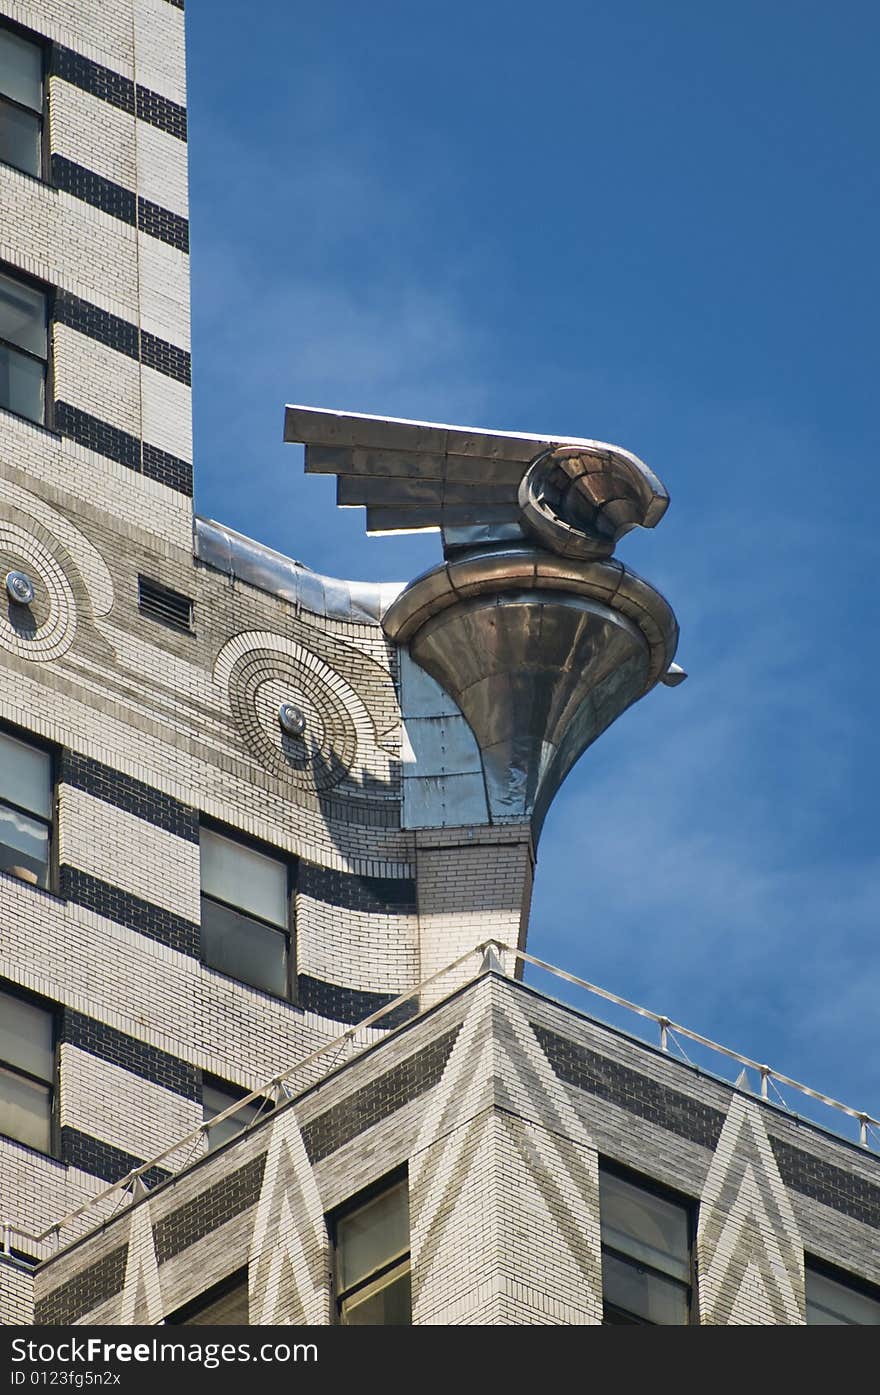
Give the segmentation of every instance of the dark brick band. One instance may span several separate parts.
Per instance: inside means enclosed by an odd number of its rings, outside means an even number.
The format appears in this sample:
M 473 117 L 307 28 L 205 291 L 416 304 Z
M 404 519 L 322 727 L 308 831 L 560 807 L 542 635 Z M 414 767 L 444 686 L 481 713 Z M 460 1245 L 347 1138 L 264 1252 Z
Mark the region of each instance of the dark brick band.
M 255 1204 L 259 1197 L 266 1157 L 264 1153 L 249 1163 L 223 1177 L 220 1181 L 170 1213 L 156 1224 L 153 1230 L 157 1261 L 161 1264 Z
M 191 498 L 193 494 L 193 468 L 191 463 L 170 454 L 144 441 L 142 451 L 142 471 L 144 475 L 157 481 Z
M 373 992 L 352 989 L 301 974 L 298 977 L 298 1005 L 307 1010 L 341 1023 L 358 1023 L 396 998 L 397 994 Z M 417 1014 L 418 1005 L 414 1000 L 401 1005 L 381 1018 L 374 1024 L 377 1029 L 391 1029 L 401 1025 Z
M 826 1162 L 803 1150 L 799 1149 L 772 1135 L 769 1140 L 782 1178 L 787 1186 L 869 1226 L 880 1229 L 880 1186 Z
M 54 186 L 96 208 L 133 226 L 136 222 L 137 210 L 137 196 L 131 191 L 58 154 L 53 154 L 51 160 L 51 173 Z
M 96 1263 L 84 1269 L 36 1301 L 34 1318 L 37 1325 L 56 1326 L 67 1326 L 120 1291 L 123 1287 L 127 1258 L 127 1244 L 109 1253 Z
M 59 45 L 52 45 L 51 76 L 57 77 L 185 142 L 187 138 L 187 117 L 186 108 L 71 50 Z
M 63 46 L 56 44 L 52 46 L 50 75 L 59 78 L 100 99 L 130 114 L 135 115 L 135 85 L 133 81 Z
M 198 925 L 161 907 L 154 905 L 71 866 L 62 865 L 59 870 L 60 894 L 65 898 L 180 952 L 196 958 L 200 957 L 200 931 Z
M 298 891 L 311 898 L 348 909 L 381 914 L 410 914 L 416 911 L 416 888 L 413 880 L 362 876 L 342 872 L 300 861 Z
M 725 1120 L 723 1113 L 568 1039 L 559 1036 L 533 1023 L 532 1029 L 556 1074 L 560 1079 L 698 1144 L 715 1149 Z
M 139 331 L 137 326 L 65 291 L 58 290 L 54 299 L 53 320 L 187 385 L 191 385 L 191 357 L 189 353 L 145 331 Z
M 166 831 L 193 843 L 199 842 L 199 820 L 197 810 L 150 786 L 89 757 L 65 749 L 61 756 L 59 770 L 59 783 L 69 785 L 138 817 Z
M 190 353 L 145 331 L 141 331 L 140 340 L 140 356 L 143 364 L 156 370 L 187 385 L 191 385 L 191 357 Z
M 141 1166 L 144 1160 L 68 1126 L 61 1126 L 61 1152 L 63 1162 L 110 1183 L 117 1182 L 135 1168 Z M 149 1187 L 156 1186 L 173 1174 L 164 1169 L 153 1167 L 143 1174 L 145 1184 Z
M 315 1163 L 332 1153 L 371 1126 L 392 1114 L 433 1087 L 439 1082 L 460 1029 L 456 1027 L 320 1115 L 303 1128 L 303 1139 L 311 1162 Z
M 54 423 L 57 430 L 87 448 L 114 460 L 133 470 L 140 471 L 141 441 L 131 434 L 62 401 L 55 401 L 54 406 Z
M 139 360 L 139 335 L 137 326 L 105 311 L 67 292 L 58 290 L 54 299 L 53 320 L 95 340 L 135 360 Z
M 112 216 L 184 252 L 189 252 L 189 227 L 187 219 L 135 194 L 135 193 L 59 154 L 53 154 L 51 161 L 52 182 L 55 187 Z
M 189 225 L 187 219 L 139 196 L 137 200 L 137 225 L 140 230 L 185 252 L 189 253 Z
M 185 107 L 151 90 L 138 85 L 135 94 L 137 117 L 186 143 L 187 137 L 187 112 Z
M 55 401 L 53 408 L 53 420 L 56 430 L 88 449 L 93 450 L 190 497 L 193 491 L 193 471 L 190 463 L 152 446 L 127 432 L 62 401 Z
M 201 1075 L 199 1070 L 173 1056 L 94 1019 L 69 1009 L 64 1009 L 62 1017 L 61 1042 L 108 1062 L 192 1101 L 201 1103 Z

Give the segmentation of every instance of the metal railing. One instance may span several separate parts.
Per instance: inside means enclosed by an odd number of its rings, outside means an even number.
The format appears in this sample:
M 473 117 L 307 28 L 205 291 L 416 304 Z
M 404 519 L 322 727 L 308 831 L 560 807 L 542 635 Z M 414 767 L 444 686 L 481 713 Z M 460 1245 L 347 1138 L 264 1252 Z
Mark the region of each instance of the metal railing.
M 249 1106 L 260 1106 L 235 1138 L 249 1132 L 266 1114 L 266 1107 L 273 1108 L 318 1083 L 339 1064 L 360 1033 L 365 1033 L 361 1051 L 384 1039 L 373 1033 L 393 1030 L 381 1023 L 398 1009 L 418 1000 L 425 991 L 476 958 L 480 962 L 467 984 L 486 972 L 505 973 L 499 953 L 534 967 L 656 1025 L 660 1051 L 670 1054 L 670 1045 L 678 1046 L 687 1064 L 714 1076 L 689 1060 L 678 1039 L 683 1038 L 743 1068 L 736 1082 L 716 1074 L 725 1083 L 753 1093 L 742 1072 L 752 1070 L 758 1075 L 760 1100 L 794 1114 L 778 1087 L 791 1089 L 858 1123 L 858 1144 L 873 1151 L 880 1147 L 880 1119 L 845 1104 L 739 1052 L 722 1045 L 671 1020 L 504 942 L 493 939 L 484 941 L 298 1061 L 164 1149 L 108 1187 L 90 1197 L 37 1235 L 6 1221 L 0 1223 L 0 1253 L 11 1255 L 16 1238 L 43 1253 L 48 1245 L 60 1249 L 63 1230 L 92 1215 L 94 1225 L 106 1223 L 125 1204 L 153 1190 L 146 1178 L 153 1170 L 177 1158 L 178 1164 L 169 1174 L 175 1176 L 206 1155 L 203 1146 L 211 1130 Z M 290 1088 L 293 1078 L 324 1064 L 324 1072 L 297 1090 Z M 95 1215 L 115 1200 L 116 1204 L 105 1214 Z M 417 1013 L 403 1025 L 411 1025 Z M 772 1087 L 778 1098 L 769 1097 Z

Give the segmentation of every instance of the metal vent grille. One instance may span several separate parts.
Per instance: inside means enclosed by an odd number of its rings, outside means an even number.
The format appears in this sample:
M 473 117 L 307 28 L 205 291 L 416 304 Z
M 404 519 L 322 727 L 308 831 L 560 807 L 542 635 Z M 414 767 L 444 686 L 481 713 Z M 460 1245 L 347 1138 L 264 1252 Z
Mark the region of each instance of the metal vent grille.
M 149 578 L 139 575 L 138 580 L 138 604 L 141 612 L 153 619 L 179 630 L 191 632 L 193 627 L 193 603 L 191 598 Z

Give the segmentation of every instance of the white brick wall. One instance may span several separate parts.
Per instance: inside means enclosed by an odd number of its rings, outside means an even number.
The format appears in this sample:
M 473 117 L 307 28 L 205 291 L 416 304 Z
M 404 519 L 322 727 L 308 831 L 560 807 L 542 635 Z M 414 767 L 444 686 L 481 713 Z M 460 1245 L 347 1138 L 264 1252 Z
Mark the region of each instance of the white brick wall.
M 192 461 L 192 423 L 191 392 L 189 387 L 149 367 L 141 367 L 142 434 L 144 439 L 158 448 L 187 461 Z
M 418 917 L 403 914 L 382 916 L 333 906 L 298 893 L 296 899 L 297 955 L 299 971 L 330 982 L 368 991 L 401 993 L 415 985 L 419 979 Z
M 59 1118 L 61 1126 L 69 1126 L 144 1160 L 157 1156 L 172 1140 L 184 1138 L 202 1123 L 202 1110 L 199 1104 L 86 1052 L 65 1044 L 61 1049 L 61 1083 Z M 206 1151 L 206 1145 L 190 1146 L 172 1154 L 163 1165 L 171 1172 Z
M 59 860 L 154 904 L 161 906 L 195 923 L 199 922 L 199 846 L 75 788 L 62 785 L 59 795 Z
M 182 105 L 186 104 L 186 88 L 184 42 L 184 15 L 182 10 L 168 4 L 168 0 L 134 0 L 134 34 L 136 82 Z
M 190 347 L 189 278 L 189 258 L 185 253 L 145 233 L 137 233 L 137 248 L 139 274 L 140 320 L 141 328 L 186 350 Z
M 134 190 L 137 182 L 135 135 L 135 117 L 63 80 L 53 77 L 50 90 L 50 149 L 127 189 Z
M 61 324 L 55 324 L 53 334 L 55 378 L 54 389 L 55 397 L 137 437 L 141 436 L 141 387 L 139 365 L 131 358 Z
M 134 57 L 132 0 L 118 0 L 110 7 L 102 0 L 3 0 L 2 13 L 17 22 L 127 76 L 132 76 Z
M 162 484 L 67 439 L 60 442 L 41 428 L 9 414 L 0 413 L 0 476 L 22 488 L 27 493 L 53 499 L 75 518 L 77 514 L 76 503 L 81 500 L 104 513 L 106 534 L 115 538 L 115 549 L 124 548 L 137 518 L 149 516 L 156 549 L 168 544 L 191 547 L 192 527 L 192 500 Z M 58 499 L 55 491 L 63 491 L 66 498 Z
M 0 246 L 0 258 L 27 273 L 102 306 L 133 322 L 138 319 L 138 235 L 133 227 L 61 191 L 55 190 L 6 166 L 0 165 L 0 207 L 4 208 Z
M 31 1273 L 11 1261 L 7 1262 L 0 1258 L 0 1326 L 32 1326 L 34 1313 L 33 1277 Z
M 144 121 L 138 121 L 136 131 L 137 159 L 137 188 L 141 196 L 184 217 L 188 217 L 187 144 L 176 137 Z

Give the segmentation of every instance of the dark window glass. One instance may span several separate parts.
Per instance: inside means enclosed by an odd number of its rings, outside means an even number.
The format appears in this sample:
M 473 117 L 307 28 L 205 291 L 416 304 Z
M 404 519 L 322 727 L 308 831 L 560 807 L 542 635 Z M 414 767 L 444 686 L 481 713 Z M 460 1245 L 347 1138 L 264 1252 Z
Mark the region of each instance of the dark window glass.
M 11 994 L 0 992 L 0 1132 L 42 1152 L 51 1152 L 54 1072 L 54 1018 L 51 1012 Z
M 273 1104 L 265 1098 L 258 1098 L 237 1109 L 235 1114 L 206 1130 L 209 1150 L 218 1148 L 239 1134 L 259 1117 L 271 1111 Z M 233 1086 L 223 1083 L 204 1080 L 202 1089 L 203 1119 L 207 1122 L 232 1106 L 248 1092 L 238 1090 Z
M 289 863 L 210 829 L 201 830 L 201 935 L 205 963 L 242 981 L 282 997 L 290 997 Z
M 40 175 L 42 163 L 43 88 L 43 47 L 7 29 L 0 28 L 0 160 L 34 176 Z
M 187 1305 L 166 1317 L 165 1322 L 170 1325 L 249 1325 L 248 1285 L 247 1270 L 242 1270 L 210 1289 Z
M 53 791 L 52 758 L 48 752 L 0 731 L 0 869 L 23 880 L 45 888 L 49 884 Z
M 31 420 L 42 422 L 45 416 L 45 383 L 48 351 L 47 298 L 45 292 L 0 272 L 0 405 Z
M 805 1271 L 806 1291 L 806 1321 L 808 1325 L 880 1325 L 880 1296 L 874 1296 L 839 1279 L 833 1278 L 807 1264 Z
M 361 1202 L 356 1201 L 337 1216 L 334 1223 L 336 1289 L 338 1320 L 344 1325 L 411 1325 L 411 1312 L 408 1193 L 406 1181 L 401 1181 Z
M 690 1208 L 659 1195 L 604 1169 L 600 1169 L 600 1203 L 605 1321 L 611 1323 L 642 1323 L 662 1325 L 688 1324 L 691 1291 Z

